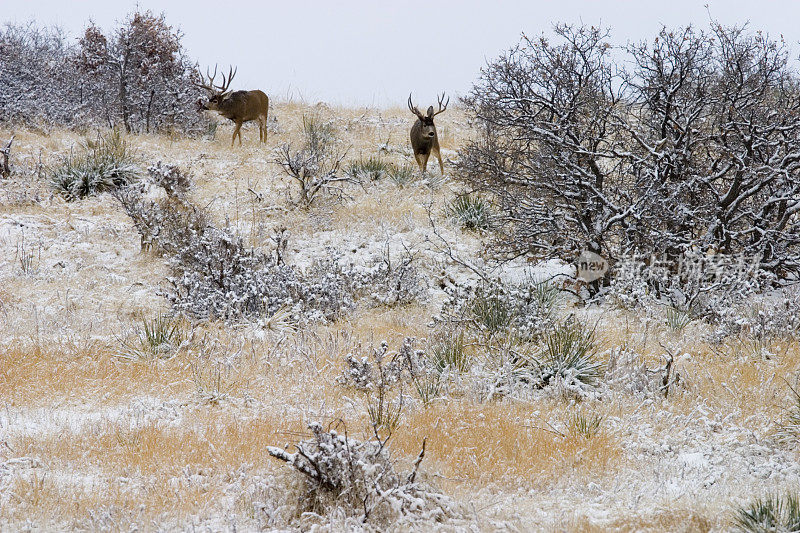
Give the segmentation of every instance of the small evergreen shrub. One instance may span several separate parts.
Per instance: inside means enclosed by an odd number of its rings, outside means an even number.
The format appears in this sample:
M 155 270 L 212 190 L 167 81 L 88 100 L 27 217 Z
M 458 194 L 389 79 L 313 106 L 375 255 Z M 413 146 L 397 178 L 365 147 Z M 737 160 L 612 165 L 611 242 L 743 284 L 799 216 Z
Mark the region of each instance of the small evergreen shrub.
M 80 147 L 79 151 L 66 157 L 57 165 L 49 169 L 50 183 L 54 191 L 70 201 L 121 188 L 135 182 L 139 177 L 138 157 L 118 130 L 114 130 L 94 142 L 88 141 Z
M 491 211 L 489 203 L 481 197 L 476 195 L 463 194 L 458 196 L 449 203 L 446 208 L 446 214 L 464 228 L 470 230 L 486 230 L 490 228 L 491 224 Z
M 777 495 L 756 499 L 749 505 L 736 510 L 734 521 L 735 530 L 750 533 L 788 533 L 800 531 L 800 497 L 796 494 L 787 494 L 783 496 Z
M 378 157 L 371 156 L 357 160 L 350 163 L 347 169 L 347 173 L 352 177 L 356 179 L 368 181 L 376 181 L 386 176 L 392 175 L 393 169 L 392 165 Z

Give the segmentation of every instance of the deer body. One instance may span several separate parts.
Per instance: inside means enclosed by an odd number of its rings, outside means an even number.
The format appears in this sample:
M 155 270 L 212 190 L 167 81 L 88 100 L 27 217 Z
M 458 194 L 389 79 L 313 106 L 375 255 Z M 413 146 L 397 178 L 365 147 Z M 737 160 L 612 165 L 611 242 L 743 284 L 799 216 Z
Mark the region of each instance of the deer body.
M 430 155 L 434 154 L 438 160 L 440 165 L 440 171 L 443 175 L 443 166 L 437 132 L 434 122 L 433 117 L 445 110 L 449 101 L 443 105 L 444 95 L 439 100 L 439 111 L 435 112 L 433 106 L 429 107 L 426 115 L 422 115 L 419 111 L 412 103 L 411 96 L 409 96 L 408 105 L 409 109 L 418 117 L 411 129 L 410 134 L 410 138 L 415 159 L 420 168 L 421 172 L 426 172 L 427 164 Z
M 208 102 L 200 103 L 201 109 L 217 111 L 221 116 L 229 119 L 235 123 L 231 144 L 232 147 L 238 134 L 240 147 L 242 143 L 240 130 L 243 122 L 258 121 L 259 129 L 259 142 L 266 142 L 267 134 L 267 124 L 269 100 L 266 94 L 261 90 L 241 91 L 227 91 L 231 81 L 235 75 L 235 71 L 231 70 L 227 79 L 223 73 L 223 84 L 215 87 L 212 83 L 216 74 L 215 68 L 215 75 L 209 75 L 209 84 L 204 83 L 199 85 L 211 92 Z

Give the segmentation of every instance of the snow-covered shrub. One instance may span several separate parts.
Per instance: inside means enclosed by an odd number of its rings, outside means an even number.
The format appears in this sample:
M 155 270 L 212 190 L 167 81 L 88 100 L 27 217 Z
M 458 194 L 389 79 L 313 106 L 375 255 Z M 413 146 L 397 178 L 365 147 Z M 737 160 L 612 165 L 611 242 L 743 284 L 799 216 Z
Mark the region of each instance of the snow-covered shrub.
M 376 304 L 385 305 L 400 305 L 425 300 L 427 286 L 426 281 L 415 264 L 416 257 L 412 250 L 402 244 L 402 249 L 393 254 L 387 241 L 382 256 L 371 264 L 365 265 L 358 265 L 352 264 L 345 269 L 352 282 L 353 291 L 360 297 L 371 298 Z
M 115 195 L 133 221 L 142 238 L 143 247 L 150 246 L 166 257 L 171 270 L 171 289 L 167 294 L 177 312 L 199 318 L 214 317 L 228 319 L 269 317 L 280 311 L 291 309 L 294 320 L 332 319 L 353 306 L 349 280 L 335 258 L 315 263 L 307 272 L 301 272 L 296 267 L 284 264 L 271 254 L 265 254 L 246 246 L 241 238 L 227 230 L 213 227 L 204 212 L 192 204 L 187 195 L 191 180 L 176 168 L 158 163 L 149 169 L 150 180 L 118 190 Z M 165 197 L 153 199 L 148 188 L 163 190 Z
M 194 83 L 199 80 L 196 65 L 189 58 L 181 43 L 182 35 L 168 26 L 163 15 L 157 16 L 148 11 L 136 11 L 128 16 L 120 26 L 110 33 L 104 33 L 91 22 L 77 43 L 58 28 L 39 27 L 34 22 L 24 25 L 6 24 L 0 31 L 0 120 L 49 126 L 62 125 L 83 127 L 92 125 L 123 126 L 128 132 L 177 131 L 200 133 L 206 130 L 208 120 L 196 110 L 196 101 L 203 93 Z
M 443 307 L 442 313 L 446 321 L 468 325 L 493 334 L 513 328 L 516 336 L 533 339 L 538 338 L 545 329 L 554 324 L 556 314 L 560 301 L 561 291 L 554 283 L 532 280 L 528 283 L 511 285 L 496 281 L 480 284 L 474 287 L 456 287 L 446 289 L 450 297 Z
M 745 257 L 735 257 L 720 255 L 707 256 L 687 252 L 680 261 L 662 260 L 655 256 L 626 258 L 615 265 L 613 280 L 606 294 L 611 301 L 622 307 L 630 309 L 642 309 L 651 311 L 671 309 L 680 314 L 688 315 L 689 319 L 701 318 L 712 323 L 720 321 L 734 309 L 767 287 L 772 278 L 758 269 L 757 263 Z
M 359 357 L 349 353 L 345 359 L 345 367 L 338 381 L 343 385 L 352 387 L 365 394 L 365 406 L 370 422 L 370 429 L 377 435 L 391 436 L 400 421 L 404 402 L 403 385 L 408 382 L 413 382 L 415 386 L 432 373 L 426 362 L 423 351 L 415 348 L 417 341 L 413 338 L 406 338 L 398 350 L 394 352 L 389 351 L 388 345 L 384 340 L 378 348 L 373 348 L 370 355 Z
M 187 195 L 188 191 L 191 186 L 191 179 L 176 167 L 159 162 L 148 169 L 148 179 L 113 191 L 114 195 L 121 204 L 139 232 L 143 250 L 153 250 L 163 255 L 174 256 L 190 240 L 203 233 L 209 224 L 207 213 L 192 204 Z M 166 197 L 152 196 L 160 190 L 164 190 Z
M 47 125 L 54 124 L 74 125 L 93 121 L 95 102 L 88 81 L 76 75 L 76 69 L 72 61 L 74 50 L 63 31 L 55 27 L 40 27 L 31 22 L 26 24 L 7 24 L 0 29 L 0 114 L 0 122 L 23 122 Z
M 388 343 L 382 342 L 378 348 L 372 348 L 369 356 L 363 356 L 359 357 L 353 354 L 348 354 L 345 358 L 345 368 L 339 382 L 344 385 L 363 391 L 373 390 L 379 387 L 390 387 L 402 379 L 404 372 L 411 374 L 416 372 L 424 352 L 415 349 L 416 339 L 412 338 L 406 338 L 400 348 L 394 352 L 389 351 Z
M 275 162 L 283 168 L 286 174 L 295 180 L 300 187 L 298 205 L 309 207 L 320 192 L 340 193 L 342 183 L 353 180 L 350 176 L 340 173 L 340 167 L 346 155 L 346 150 L 342 150 L 336 136 L 336 131 L 332 122 L 323 120 L 316 116 L 304 116 L 302 133 L 303 139 L 299 150 L 295 150 L 289 142 L 280 148 Z
M 664 355 L 665 363 L 664 367 L 649 368 L 643 356 L 626 347 L 616 347 L 610 350 L 603 379 L 604 383 L 612 390 L 617 390 L 630 394 L 647 397 L 666 396 L 673 385 L 680 383 L 681 378 L 678 372 L 673 371 L 674 362 L 671 354 Z
M 800 335 L 800 286 L 785 287 L 753 296 L 719 312 L 711 340 L 720 341 L 731 336 L 742 335 L 754 341 L 768 341 L 774 339 L 797 339 Z
M 68 200 L 74 200 L 124 187 L 138 179 L 140 171 L 136 154 L 117 129 L 101 137 L 97 142 L 88 141 L 80 147 L 78 153 L 69 154 L 59 163 L 48 170 L 50 183 L 53 190 Z
M 786 44 L 758 31 L 711 22 L 710 28 L 662 28 L 651 40 L 629 45 L 622 52 L 611 45 L 608 31 L 594 26 L 557 25 L 550 36 L 526 37 L 488 64 L 462 103 L 477 125 L 476 134 L 459 152 L 457 176 L 474 192 L 490 195 L 498 210 L 497 241 L 506 252 L 570 261 L 584 250 L 596 253 L 613 263 L 630 254 L 662 254 L 674 263 L 687 255 L 746 257 L 760 270 L 781 281 L 795 279 L 800 271 L 800 181 L 795 177 L 800 167 L 800 116 L 796 112 L 799 78 Z M 701 315 L 715 307 L 714 297 L 694 301 Z M 587 289 L 596 294 L 605 284 L 593 282 Z
M 419 466 L 424 456 L 425 443 L 410 472 L 397 473 L 385 442 L 361 441 L 333 430 L 325 431 L 319 423 L 313 423 L 309 427 L 314 436 L 295 445 L 297 452 L 291 453 L 276 447 L 266 448 L 270 455 L 284 461 L 303 477 L 307 488 L 298 504 L 298 516 L 304 513 L 313 513 L 324 517 L 343 512 L 348 524 L 357 525 L 367 524 L 379 530 L 389 527 L 402 528 L 402 524 L 410 526 L 419 521 L 440 522 L 460 515 L 454 502 L 423 482 L 417 480 Z

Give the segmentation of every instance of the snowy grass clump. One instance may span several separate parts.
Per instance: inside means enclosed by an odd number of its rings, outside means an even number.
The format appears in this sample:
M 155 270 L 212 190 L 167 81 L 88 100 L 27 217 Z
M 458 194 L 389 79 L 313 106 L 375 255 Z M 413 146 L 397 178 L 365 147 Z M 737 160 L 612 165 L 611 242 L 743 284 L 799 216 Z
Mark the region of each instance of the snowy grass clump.
M 800 531 L 800 497 L 796 494 L 787 494 L 783 496 L 777 495 L 755 499 L 750 505 L 737 509 L 734 524 L 735 530 L 746 533 L 787 533 Z
M 68 155 L 58 164 L 49 170 L 51 188 L 69 201 L 80 199 L 126 186 L 138 179 L 140 172 L 136 155 L 118 130 L 113 130 L 100 138 L 97 142 L 87 141 L 78 152 Z
M 491 209 L 488 201 L 481 197 L 476 195 L 463 194 L 458 196 L 449 203 L 446 208 L 447 215 L 463 227 L 470 230 L 486 230 L 490 228 L 491 224 Z
M 515 336 L 537 340 L 546 329 L 554 324 L 557 312 L 561 303 L 561 290 L 551 282 L 533 280 L 529 283 L 514 285 L 493 281 L 472 287 L 459 287 L 449 290 L 449 299 L 443 308 L 443 315 L 447 321 L 460 323 L 477 330 L 493 335 L 513 329 Z

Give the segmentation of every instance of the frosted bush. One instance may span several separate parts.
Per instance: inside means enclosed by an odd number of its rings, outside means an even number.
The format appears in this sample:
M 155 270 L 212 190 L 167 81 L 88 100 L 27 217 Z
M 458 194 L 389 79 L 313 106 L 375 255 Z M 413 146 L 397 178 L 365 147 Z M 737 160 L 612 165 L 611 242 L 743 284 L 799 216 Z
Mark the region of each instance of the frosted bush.
M 171 273 L 168 280 L 171 287 L 166 294 L 176 311 L 198 318 L 216 317 L 225 319 L 256 318 L 273 315 L 280 310 L 290 309 L 294 320 L 330 320 L 354 307 L 349 281 L 335 258 L 317 262 L 305 273 L 291 265 L 286 265 L 275 257 L 247 247 L 240 238 L 228 230 L 213 227 L 204 212 L 192 204 L 187 194 L 192 181 L 175 167 L 159 164 L 150 168 L 147 182 L 122 189 L 115 194 L 139 231 L 144 247 L 152 247 L 167 258 Z M 153 199 L 149 188 L 163 190 L 165 197 Z
M 417 479 L 418 470 L 425 453 L 424 440 L 422 450 L 408 473 L 396 472 L 385 442 L 357 440 L 334 430 L 325 431 L 319 423 L 313 423 L 309 427 L 314 437 L 296 444 L 296 452 L 292 453 L 276 447 L 268 447 L 267 452 L 288 464 L 305 480 L 306 490 L 298 503 L 298 515 L 313 513 L 322 517 L 342 513 L 350 527 L 368 524 L 372 528 L 384 529 L 390 526 L 401 529 L 419 521 L 441 522 L 461 515 L 454 501 Z
M 512 328 L 517 336 L 528 338 L 537 338 L 546 329 L 554 324 L 557 310 L 560 300 L 560 291 L 556 286 L 545 281 L 532 281 L 526 284 L 508 285 L 496 281 L 472 287 L 458 287 L 446 289 L 449 297 L 442 311 L 445 320 L 465 323 L 492 334 Z

